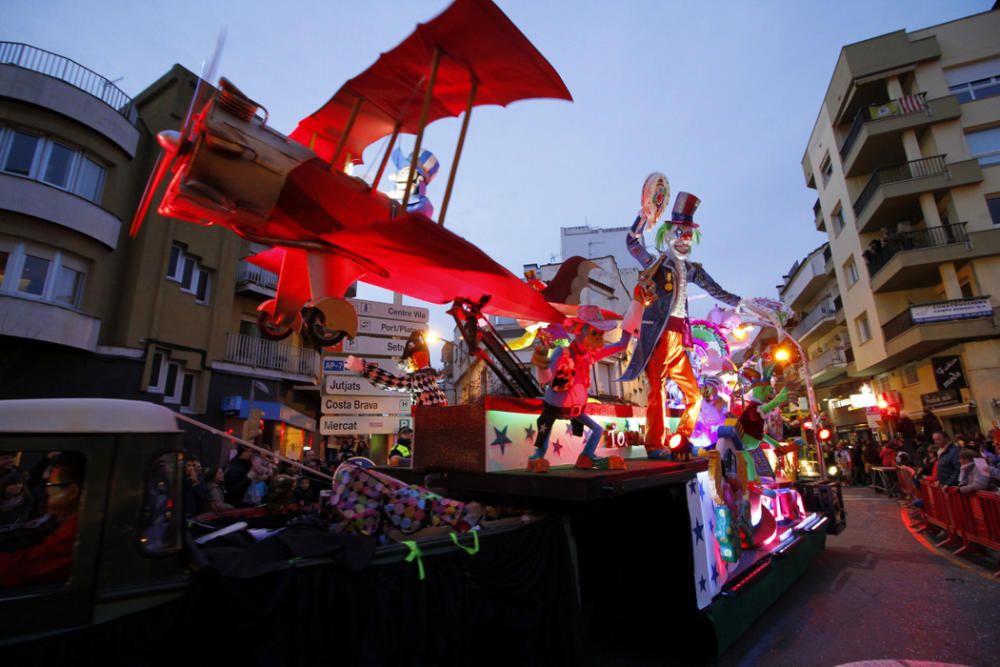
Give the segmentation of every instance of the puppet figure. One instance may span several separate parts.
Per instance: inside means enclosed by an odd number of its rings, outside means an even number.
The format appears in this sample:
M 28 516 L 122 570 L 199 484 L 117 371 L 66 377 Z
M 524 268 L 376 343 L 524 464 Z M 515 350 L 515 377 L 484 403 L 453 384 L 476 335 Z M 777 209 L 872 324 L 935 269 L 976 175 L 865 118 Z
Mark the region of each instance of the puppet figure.
M 718 429 L 718 437 L 730 439 L 738 451 L 756 450 L 762 442 L 766 442 L 778 450 L 783 446 L 764 431 L 764 416 L 786 401 L 788 394 L 788 387 L 783 388 L 777 395 L 769 380 L 773 367 L 766 370 L 761 380 L 753 383 L 746 399 L 746 404 L 735 427 L 723 426 Z
M 399 364 L 407 373 L 402 377 L 381 369 L 376 363 L 367 363 L 361 358 L 349 355 L 345 363 L 348 369 L 360 373 L 374 385 L 384 389 L 411 393 L 415 405 L 447 405 L 447 398 L 444 392 L 438 385 L 440 374 L 429 364 L 429 351 L 422 331 L 413 331 L 407 341 L 404 352 Z
M 410 198 L 407 208 L 407 213 L 419 213 L 429 218 L 433 218 L 434 206 L 426 195 L 427 187 L 431 182 L 440 168 L 440 164 L 434 154 L 428 150 L 422 150 L 418 159 Z M 391 157 L 398 171 L 391 176 L 395 184 L 395 190 L 389 193 L 390 197 L 400 202 L 404 200 L 406 187 L 409 177 L 412 154 L 404 159 L 400 150 L 396 147 Z
M 693 215 L 701 200 L 687 192 L 677 194 L 670 222 L 663 223 L 657 234 L 657 247 L 661 254 L 655 257 L 646 250 L 642 241 L 642 232 L 656 222 L 641 214 L 637 217 L 627 237 L 627 248 L 643 267 L 636 289 L 636 300 L 643 308 L 638 334 L 638 341 L 629 366 L 620 380 L 635 380 L 644 371 L 650 384 L 647 411 L 647 426 L 645 442 L 648 457 L 652 459 L 669 459 L 673 449 L 677 459 L 689 458 L 690 441 L 703 400 L 687 350 L 693 346 L 687 308 L 687 284 L 693 283 L 701 287 L 713 297 L 732 306 L 740 305 L 740 297 L 721 288 L 698 263 L 687 261 L 693 245 L 701 239 Z M 683 394 L 684 410 L 674 434 L 668 439 L 666 431 L 666 383 L 672 379 Z
M 624 469 L 624 462 L 620 456 L 599 457 L 594 453 L 602 438 L 604 428 L 585 413 L 593 363 L 623 350 L 629 338 L 625 334 L 617 344 L 605 345 L 604 334 L 617 326 L 614 322 L 603 319 L 600 309 L 592 305 L 581 305 L 569 325 L 576 333 L 569 346 L 557 348 L 549 361 L 537 353 L 532 362 L 546 366 L 539 374 L 546 386 L 542 412 L 537 422 L 536 450 L 529 459 L 528 470 L 541 473 L 549 471 L 549 463 L 545 458 L 553 424 L 558 419 L 570 419 L 574 435 L 582 436 L 584 427 L 590 431 L 583 449 L 574 466 L 583 469 Z

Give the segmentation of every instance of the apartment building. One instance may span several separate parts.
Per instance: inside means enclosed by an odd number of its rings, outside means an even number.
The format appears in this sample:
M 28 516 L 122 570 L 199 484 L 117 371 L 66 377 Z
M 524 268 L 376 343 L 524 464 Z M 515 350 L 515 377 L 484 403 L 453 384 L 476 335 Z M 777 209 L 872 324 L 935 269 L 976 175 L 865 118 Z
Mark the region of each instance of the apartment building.
M 874 391 L 899 391 L 903 410 L 914 418 L 931 408 L 952 431 L 987 431 L 1000 412 L 1000 325 L 1000 52 L 1000 13 L 997 9 L 914 32 L 898 31 L 843 47 L 802 160 L 805 183 L 819 193 L 814 209 L 816 229 L 828 235 L 828 258 L 842 302 L 843 330 L 828 335 L 847 335 L 854 359 L 846 364 L 847 375 L 869 382 Z M 816 271 L 822 261 L 811 255 L 801 271 Z M 799 297 L 807 319 L 818 303 Z M 793 273 L 788 288 L 805 279 Z M 826 315 L 813 314 L 819 323 Z
M 264 424 L 263 440 L 293 457 L 318 444 L 316 433 L 318 353 L 294 337 L 282 342 L 260 339 L 255 322 L 257 304 L 273 296 L 277 278 L 242 261 L 257 248 L 224 230 L 170 221 L 150 212 L 135 240 L 127 232 L 158 150 L 155 132 L 181 126 L 198 78 L 178 65 L 132 100 L 104 78 L 68 58 L 24 44 L 0 43 L 0 369 L 2 398 L 85 396 L 138 399 L 161 403 L 220 428 L 248 434 L 244 426 Z

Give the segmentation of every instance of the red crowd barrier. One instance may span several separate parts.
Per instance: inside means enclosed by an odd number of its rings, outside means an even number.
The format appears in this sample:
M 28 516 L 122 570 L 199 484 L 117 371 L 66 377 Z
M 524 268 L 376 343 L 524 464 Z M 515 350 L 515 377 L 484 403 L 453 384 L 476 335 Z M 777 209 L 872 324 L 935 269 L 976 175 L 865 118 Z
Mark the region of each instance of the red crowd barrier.
M 924 531 L 933 526 L 945 532 L 947 537 L 936 545 L 940 547 L 958 546 L 955 555 L 961 555 L 977 545 L 1000 552 L 1000 493 L 979 491 L 973 494 L 961 494 L 956 487 L 941 488 L 937 482 L 915 482 L 913 469 L 899 467 L 900 489 L 913 500 L 922 501 L 921 515 L 925 526 L 919 530 Z M 1000 576 L 999 570 L 993 576 Z

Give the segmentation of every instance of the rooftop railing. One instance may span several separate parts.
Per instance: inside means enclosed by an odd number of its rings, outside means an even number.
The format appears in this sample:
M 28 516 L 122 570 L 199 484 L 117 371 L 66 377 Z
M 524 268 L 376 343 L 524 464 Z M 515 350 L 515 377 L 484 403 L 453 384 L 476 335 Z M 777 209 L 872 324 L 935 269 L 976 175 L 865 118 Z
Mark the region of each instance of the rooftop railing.
M 137 121 L 137 115 L 134 110 L 133 100 L 108 79 L 66 57 L 22 43 L 4 41 L 0 41 L 0 64 L 12 65 L 43 74 L 63 81 L 99 99 L 115 110 L 134 126 Z
M 241 260 L 238 265 L 237 269 L 236 282 L 237 288 L 247 284 L 251 284 L 267 290 L 277 291 L 278 275 L 249 263 L 245 260 Z

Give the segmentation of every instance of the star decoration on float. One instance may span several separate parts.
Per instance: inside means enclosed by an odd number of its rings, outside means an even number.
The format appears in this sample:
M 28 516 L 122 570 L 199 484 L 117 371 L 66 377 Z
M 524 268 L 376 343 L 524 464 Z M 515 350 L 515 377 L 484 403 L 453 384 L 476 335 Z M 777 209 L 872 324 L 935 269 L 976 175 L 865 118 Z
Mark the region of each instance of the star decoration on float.
M 704 530 L 704 524 L 701 523 L 700 519 L 696 519 L 696 526 L 692 529 L 696 540 L 696 544 L 704 541 L 703 528 Z
M 699 481 L 698 484 L 698 491 L 699 497 L 703 500 L 705 496 L 704 486 L 703 485 L 701 481 Z
M 553 451 L 557 456 L 561 455 L 561 451 L 564 446 L 562 443 L 557 440 L 552 444 Z
M 504 426 L 502 430 L 495 427 L 493 427 L 496 436 L 494 441 L 489 444 L 494 445 L 498 445 L 501 450 L 501 455 L 505 455 L 505 446 L 513 442 L 506 436 L 508 426 Z
M 712 564 L 712 573 L 711 578 L 714 584 L 716 584 L 719 578 L 719 572 L 716 564 Z
M 699 589 L 702 593 L 706 591 L 706 587 L 707 581 L 704 576 L 705 575 L 702 575 L 699 580 L 698 585 L 699 585 Z
M 525 438 L 527 442 L 533 442 L 536 434 L 536 430 L 530 424 L 529 427 L 525 429 Z
M 689 489 L 689 493 L 690 495 L 694 495 L 697 491 L 697 480 L 692 478 L 688 485 Z

